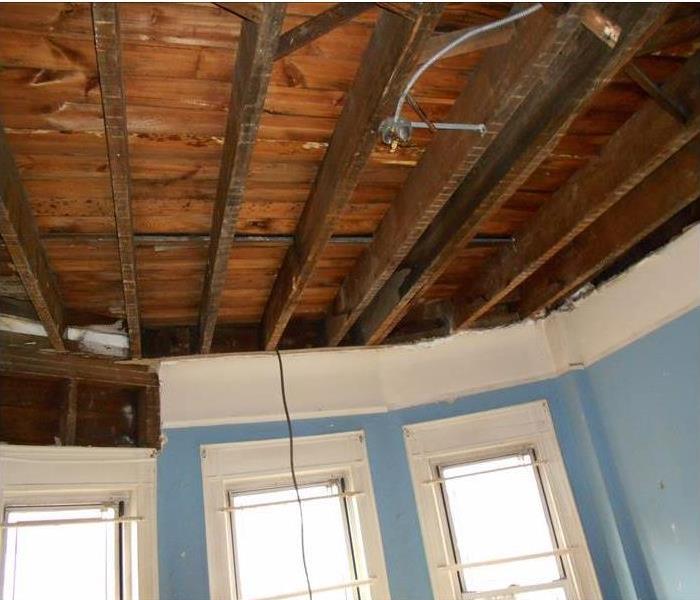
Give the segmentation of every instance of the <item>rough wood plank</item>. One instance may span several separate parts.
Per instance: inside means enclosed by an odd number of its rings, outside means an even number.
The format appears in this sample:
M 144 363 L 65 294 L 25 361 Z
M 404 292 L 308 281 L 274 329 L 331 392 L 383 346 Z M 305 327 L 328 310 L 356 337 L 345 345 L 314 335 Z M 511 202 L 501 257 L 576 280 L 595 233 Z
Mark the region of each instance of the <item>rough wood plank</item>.
M 342 112 L 298 226 L 294 245 L 287 253 L 274 285 L 263 319 L 265 349 L 275 348 L 328 241 L 342 212 L 357 185 L 360 174 L 376 142 L 376 133 L 381 120 L 391 112 L 416 63 L 418 53 L 435 26 L 442 10 L 442 5 L 424 4 L 420 13 L 415 20 L 409 20 L 390 12 L 381 15 L 362 60 L 361 65 Z
M 443 58 L 447 58 L 473 52 L 487 49 L 505 44 L 509 42 L 515 30 L 514 25 L 509 25 L 504 27 L 486 32 L 475 37 L 466 40 L 448 52 Z M 444 47 L 467 32 L 476 28 L 469 28 L 451 32 L 433 35 L 426 43 L 420 55 L 419 61 L 421 63 L 425 62 Z
M 417 166 L 412 170 L 404 186 L 376 231 L 372 242 L 343 283 L 327 319 L 327 334 L 329 346 L 339 344 L 382 286 L 394 272 L 408 252 L 466 175 L 474 166 L 546 71 L 563 46 L 579 29 L 579 20 L 575 10 L 558 18 L 544 9 L 516 22 L 514 34 L 509 44 L 488 50 L 445 120 L 460 123 L 485 123 L 488 132 L 482 136 L 473 132 L 441 131 L 436 135 Z M 406 272 L 397 272 L 393 285 L 398 289 Z
M 64 311 L 55 276 L 49 265 L 46 253 L 39 236 L 38 228 L 7 141 L 4 129 L 0 123 L 0 233 L 19 276 L 53 347 L 57 350 L 66 350 L 65 344 L 62 338 L 64 323 Z
M 122 68 L 119 10 L 116 3 L 93 3 L 92 10 L 96 53 L 103 111 L 105 132 L 110 172 L 122 281 L 125 313 L 127 321 L 131 356 L 141 357 L 141 344 L 140 317 L 137 287 L 136 264 L 134 247 L 128 133 L 125 95 Z
M 259 3 L 231 2 L 225 2 L 223 3 L 214 3 L 219 7 L 241 18 L 249 21 L 253 23 L 260 23 L 262 12 L 261 7 Z
M 137 428 L 138 446 L 159 449 L 161 445 L 160 440 L 161 427 L 160 424 L 160 400 L 158 388 L 148 387 L 138 391 L 137 410 Z
M 374 3 L 354 2 L 345 2 L 337 4 L 316 16 L 284 33 L 280 38 L 275 58 L 277 60 L 286 56 L 317 39 L 374 6 Z
M 678 212 L 700 197 L 700 138 L 695 138 L 659 167 L 608 211 L 604 214 L 523 284 L 517 312 L 524 318 L 553 305 L 572 293 Z
M 458 327 L 467 327 L 523 282 L 629 192 L 634 187 L 700 131 L 700 53 L 695 53 L 663 88 L 663 92 L 679 99 L 687 107 L 690 116 L 686 124 L 681 124 L 651 99 L 622 126 L 601 151 L 600 155 L 581 170 L 539 211 L 527 229 L 517 239 L 513 249 L 504 249 L 486 263 L 483 268 L 483 276 L 472 286 L 462 288 L 455 296 L 455 322 Z
M 465 246 L 469 244 L 486 221 L 492 217 L 549 155 L 593 96 L 635 53 L 665 17 L 662 5 L 611 5 L 607 10 L 624 28 L 625 34 L 612 51 L 581 27 L 578 35 L 569 42 L 489 150 L 456 190 L 438 217 L 433 221 L 359 320 L 354 332 L 357 343 L 373 344 L 380 343 L 400 321 L 413 300 L 432 285 Z
M 670 21 L 660 28 L 656 35 L 649 39 L 639 53 L 641 55 L 664 51 L 677 46 L 693 42 L 697 43 L 700 38 L 700 12 L 697 12 L 681 18 Z
M 78 408 L 78 381 L 72 379 L 64 380 L 62 390 L 63 394 L 61 412 L 61 416 L 59 438 L 63 446 L 74 446 L 76 442 L 77 410 Z
M 145 366 L 139 365 L 122 364 L 109 360 L 51 351 L 39 351 L 27 348 L 5 345 L 0 352 L 0 372 L 11 374 L 21 374 L 73 379 L 112 384 L 128 387 L 139 387 L 158 386 L 158 377 Z
M 215 202 L 209 256 L 200 311 L 200 352 L 207 353 L 210 349 L 218 314 L 221 294 L 226 278 L 228 261 L 236 220 L 242 201 L 254 146 L 285 11 L 285 4 L 265 3 L 258 25 L 248 21 L 243 22 L 236 58 L 223 154 Z
M 630 62 L 625 69 L 625 74 L 641 88 L 649 97 L 653 99 L 665 110 L 681 122 L 685 122 L 688 116 L 687 110 L 674 99 L 663 93 L 660 87 L 637 65 L 633 62 Z

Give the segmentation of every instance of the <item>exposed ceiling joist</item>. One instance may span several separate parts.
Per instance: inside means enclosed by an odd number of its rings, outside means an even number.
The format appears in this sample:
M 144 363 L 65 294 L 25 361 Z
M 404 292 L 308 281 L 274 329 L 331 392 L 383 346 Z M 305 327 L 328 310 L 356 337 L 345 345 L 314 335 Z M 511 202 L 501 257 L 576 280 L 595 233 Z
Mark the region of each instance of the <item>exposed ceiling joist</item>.
M 234 228 L 242 200 L 255 142 L 285 11 L 285 4 L 265 3 L 259 24 L 243 20 L 234 71 L 223 153 L 213 215 L 209 256 L 200 311 L 200 331 L 199 352 L 209 353 L 217 319 L 221 294 L 226 279 L 229 254 L 235 232 Z
M 95 44 L 103 110 L 106 140 L 109 163 L 124 300 L 124 308 L 127 321 L 131 356 L 141 357 L 141 328 L 137 286 L 136 261 L 133 237 L 134 233 L 131 203 L 131 180 L 126 105 L 122 68 L 119 10 L 116 3 L 93 3 L 92 10 Z
M 411 172 L 399 195 L 378 227 L 372 242 L 343 282 L 327 320 L 327 334 L 329 346 L 339 344 L 430 223 L 467 174 L 471 170 L 553 61 L 564 43 L 578 31 L 579 18 L 574 12 L 558 17 L 543 9 L 517 23 L 516 30 L 508 44 L 489 50 L 447 116 L 447 122 L 464 123 L 485 123 L 488 132 L 482 136 L 472 132 L 444 131 L 437 133 L 419 163 Z M 393 290 L 399 289 L 406 273 L 399 271 L 394 276 Z
M 357 16 L 368 9 L 373 7 L 375 3 L 357 2 L 345 2 L 337 4 L 284 33 L 280 38 L 275 58 L 280 59 L 308 44 Z
M 29 375 L 36 376 L 74 379 L 132 387 L 158 387 L 158 378 L 156 373 L 151 372 L 147 366 L 132 364 L 122 364 L 109 360 L 73 354 L 59 353 L 49 350 L 41 351 L 31 348 L 25 348 L 6 345 L 0 355 L 0 373 Z
M 253 23 L 260 23 L 262 11 L 260 3 L 230 2 L 224 2 L 222 3 L 214 3 L 219 7 L 241 18 L 249 21 Z
M 55 276 L 49 265 L 47 256 L 40 239 L 38 228 L 7 141 L 4 129 L 0 124 L 0 231 L 15 268 L 53 347 L 57 350 L 66 350 L 63 338 L 64 320 L 64 310 Z
M 555 304 L 568 296 L 674 215 L 700 197 L 700 138 L 695 138 L 659 167 L 546 264 L 523 284 L 517 312 L 524 318 Z
M 527 229 L 517 237 L 513 249 L 504 249 L 484 264 L 481 277 L 472 285 L 465 286 L 455 294 L 455 325 L 466 328 L 493 307 L 625 196 L 632 189 L 700 131 L 700 53 L 696 53 L 671 79 L 663 88 L 664 93 L 678 99 L 687 109 L 690 117 L 683 125 L 651 99 L 615 133 L 598 156 L 566 183 L 536 215 Z
M 505 44 L 509 42 L 515 30 L 515 26 L 511 24 L 468 39 L 455 47 L 444 55 L 443 58 L 447 58 L 482 50 Z M 468 28 L 451 32 L 438 34 L 433 35 L 424 46 L 419 58 L 419 62 L 424 63 L 439 51 L 474 28 Z
M 356 187 L 361 172 L 367 161 L 376 142 L 377 129 L 382 119 L 391 112 L 416 64 L 418 53 L 435 26 L 442 10 L 442 5 L 425 3 L 413 21 L 387 11 L 380 16 L 362 61 L 353 86 L 347 96 L 342 111 L 297 229 L 294 246 L 288 251 L 271 293 L 263 318 L 264 348 L 271 349 L 276 347 L 344 208 Z
M 559 55 L 500 135 L 461 184 L 412 249 L 361 317 L 355 330 L 357 341 L 369 344 L 379 344 L 400 321 L 414 299 L 437 279 L 458 254 L 477 234 L 489 217 L 495 213 L 549 155 L 574 120 L 584 109 L 595 92 L 631 58 L 661 21 L 664 10 L 660 5 L 619 5 L 608 10 L 626 31 L 621 39 L 612 50 L 581 28 L 579 34 L 562 47 Z

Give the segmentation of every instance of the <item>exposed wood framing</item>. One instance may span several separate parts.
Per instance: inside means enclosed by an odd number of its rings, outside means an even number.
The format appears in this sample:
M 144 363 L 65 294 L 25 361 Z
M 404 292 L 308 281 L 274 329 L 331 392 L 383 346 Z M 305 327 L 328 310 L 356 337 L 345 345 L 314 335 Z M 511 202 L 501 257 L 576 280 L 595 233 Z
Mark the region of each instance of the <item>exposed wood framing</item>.
M 226 2 L 222 3 L 214 3 L 219 7 L 241 18 L 254 23 L 259 23 L 261 19 L 261 5 L 258 3 L 232 2 Z
M 412 170 L 404 186 L 377 229 L 372 242 L 343 282 L 327 320 L 328 345 L 338 345 L 400 263 L 466 175 L 471 170 L 542 76 L 563 46 L 578 31 L 578 16 L 574 12 L 558 17 L 543 9 L 517 23 L 510 43 L 488 51 L 446 118 L 448 122 L 486 124 L 487 132 L 483 137 L 471 132 L 441 131 L 436 135 L 417 166 Z M 399 289 L 407 272 L 399 269 L 390 285 L 393 290 Z
M 505 44 L 510 40 L 515 30 L 514 25 L 507 25 L 507 26 L 486 32 L 475 37 L 468 39 L 445 54 L 443 58 L 447 58 L 468 53 L 486 49 Z M 474 28 L 470 28 L 446 33 L 438 34 L 433 35 L 424 46 L 419 58 L 420 63 L 425 62 L 443 48 Z
M 259 24 L 243 21 L 236 57 L 223 153 L 213 217 L 209 256 L 200 311 L 200 331 L 199 352 L 209 353 L 217 319 L 221 295 L 226 278 L 229 255 L 237 216 L 239 212 L 257 133 L 285 11 L 285 4 L 265 3 Z
M 440 276 L 454 258 L 474 237 L 483 225 L 527 179 L 550 153 L 596 91 L 630 59 L 662 20 L 664 11 L 662 5 L 619 5 L 608 10 L 624 28 L 624 36 L 612 50 L 581 27 L 576 35 L 562 49 L 561 53 L 542 76 L 536 87 L 478 163 L 458 188 L 367 309 L 354 330 L 356 343 L 379 344 L 400 321 L 414 299 Z M 432 179 L 432 173 L 425 172 L 424 181 Z M 425 188 L 417 182 L 416 190 Z
M 700 138 L 695 138 L 659 167 L 608 211 L 604 214 L 523 284 L 517 312 L 523 317 L 528 317 L 544 308 L 552 306 L 576 290 L 667 220 L 700 197 Z
M 376 142 L 376 132 L 381 121 L 393 108 L 416 64 L 418 53 L 435 26 L 442 10 L 442 5 L 425 3 L 414 20 L 409 20 L 390 12 L 381 14 L 366 50 L 353 86 L 348 95 L 298 226 L 294 244 L 287 253 L 274 285 L 263 319 L 264 347 L 269 350 L 276 347 L 344 208 L 356 187 L 361 172 L 367 161 Z
M 64 324 L 64 311 L 56 279 L 49 265 L 47 256 L 40 239 L 39 231 L 6 138 L 4 129 L 0 123 L 0 232 L 18 274 L 53 347 L 57 350 L 66 350 L 65 343 L 62 337 Z
M 303 23 L 287 31 L 280 37 L 275 59 L 280 59 L 308 44 L 357 16 L 368 9 L 374 7 L 374 3 L 354 2 L 344 2 L 335 5 Z
M 688 116 L 686 108 L 680 104 L 673 98 L 663 93 L 660 87 L 637 65 L 632 61 L 625 69 L 625 74 L 641 88 L 647 94 L 659 104 L 663 109 L 683 123 L 687 120 Z
M 673 20 L 665 24 L 659 29 L 658 33 L 648 40 L 640 52 L 640 54 L 649 54 L 666 50 L 681 45 L 691 43 L 697 44 L 700 37 L 700 14 L 696 11 L 695 13 L 678 19 Z
M 52 351 L 42 351 L 12 346 L 5 346 L 0 353 L 0 373 L 20 374 L 85 380 L 128 387 L 137 387 L 158 386 L 158 377 L 145 366 L 132 364 L 122 364 L 109 360 L 72 354 L 65 354 Z
M 61 445 L 68 446 L 75 445 L 76 441 L 77 410 L 78 408 L 78 381 L 73 379 L 63 381 L 63 394 L 61 412 L 60 430 L 59 434 Z
M 124 308 L 127 321 L 131 356 L 141 357 L 140 317 L 137 288 L 136 261 L 134 248 L 131 200 L 131 182 L 126 105 L 122 69 L 120 27 L 117 3 L 92 3 L 94 35 L 110 171 L 124 299 Z
M 148 387 L 138 391 L 137 410 L 137 429 L 138 445 L 142 447 L 160 448 L 160 405 L 158 388 Z
M 517 239 L 513 249 L 504 249 L 484 265 L 481 277 L 475 283 L 458 291 L 455 297 L 455 324 L 466 328 L 499 302 L 621 199 L 634 187 L 700 131 L 700 53 L 696 53 L 671 79 L 663 88 L 664 93 L 676 98 L 686 106 L 690 115 L 686 124 L 682 124 L 651 100 L 622 126 L 604 147 L 600 154 L 563 186 L 537 214 L 527 229 Z

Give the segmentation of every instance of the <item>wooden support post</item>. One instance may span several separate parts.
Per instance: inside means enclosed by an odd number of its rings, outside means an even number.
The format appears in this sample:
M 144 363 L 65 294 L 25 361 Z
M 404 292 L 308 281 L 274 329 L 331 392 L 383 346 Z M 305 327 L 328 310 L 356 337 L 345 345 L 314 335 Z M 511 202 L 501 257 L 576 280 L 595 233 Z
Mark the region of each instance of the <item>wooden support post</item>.
M 156 448 L 160 448 L 160 400 L 158 388 L 152 387 L 142 389 L 138 391 L 137 411 L 137 431 L 138 445 L 142 447 Z

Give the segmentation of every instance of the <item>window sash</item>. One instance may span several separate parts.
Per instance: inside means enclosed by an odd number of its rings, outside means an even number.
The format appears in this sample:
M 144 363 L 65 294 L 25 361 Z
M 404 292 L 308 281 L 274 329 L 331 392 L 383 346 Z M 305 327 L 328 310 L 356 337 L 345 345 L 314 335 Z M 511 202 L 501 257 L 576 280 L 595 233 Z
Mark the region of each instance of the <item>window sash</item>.
M 359 493 L 347 492 L 344 477 L 338 477 L 321 481 L 311 480 L 299 485 L 299 490 L 321 486 L 330 488 L 331 493 L 324 495 L 318 495 L 305 498 L 301 497 L 301 502 L 313 504 L 315 500 L 336 498 L 340 504 L 346 551 L 352 581 L 340 583 L 353 591 L 357 600 L 362 600 L 361 588 L 368 584 L 359 585 L 357 558 L 355 550 L 356 542 L 353 538 L 353 528 L 351 524 L 351 514 L 352 508 L 350 500 Z M 274 506 L 298 502 L 296 498 L 289 501 L 267 502 L 251 505 L 235 506 L 234 501 L 236 496 L 250 495 L 260 493 L 279 491 L 293 491 L 294 487 L 287 484 L 282 484 L 275 486 L 252 489 L 243 489 L 229 488 L 226 493 L 228 504 L 225 510 L 229 513 L 230 538 L 232 554 L 233 579 L 237 598 L 243 598 L 238 560 L 239 552 L 235 523 L 235 512 L 239 510 L 245 510 L 268 506 Z M 280 597 L 294 597 L 296 590 L 290 590 L 280 594 Z M 336 586 L 330 586 L 329 589 L 341 589 Z
M 534 448 L 529 447 L 525 449 L 512 449 L 486 455 L 442 462 L 433 465 L 434 481 L 439 487 L 440 507 L 440 514 L 444 522 L 444 529 L 447 533 L 453 564 L 447 566 L 453 571 L 463 598 L 489 597 L 489 594 L 496 594 L 499 590 L 478 591 L 469 589 L 465 572 L 468 568 L 460 556 L 453 516 L 453 509 L 450 505 L 447 488 L 448 481 L 467 477 L 474 477 L 491 473 L 517 469 L 532 469 L 540 498 L 540 503 L 548 529 L 552 547 L 551 556 L 555 557 L 560 579 L 549 582 L 542 582 L 536 585 L 551 585 L 555 587 L 565 587 L 567 579 L 562 555 L 568 551 L 560 546 L 552 518 L 551 499 L 548 498 L 544 488 L 541 468 L 544 463 L 537 460 Z M 443 472 L 450 467 L 472 465 L 499 459 L 525 457 L 529 457 L 529 462 L 523 464 L 484 470 L 458 476 L 446 477 Z M 512 560 L 503 560 L 504 564 L 523 562 L 537 558 L 534 554 L 532 557 L 516 557 Z M 506 556 L 494 557 L 494 561 L 513 558 Z M 533 586 L 513 586 L 513 590 L 523 587 L 528 588 Z M 473 568 L 480 568 L 475 562 Z

